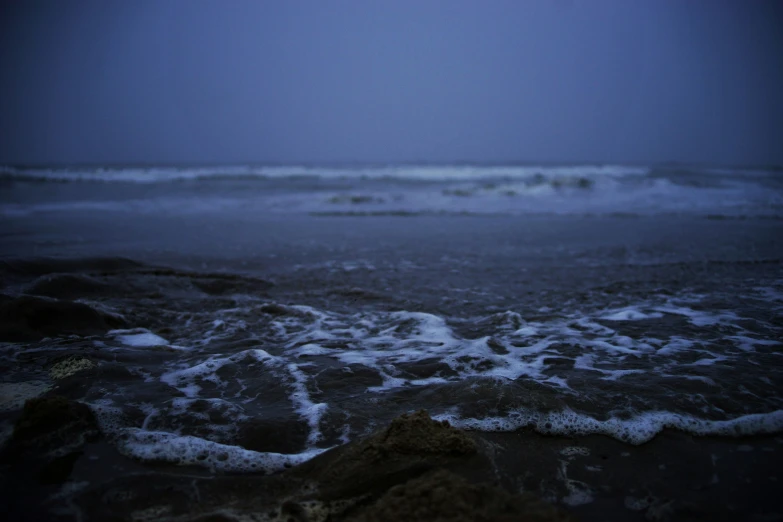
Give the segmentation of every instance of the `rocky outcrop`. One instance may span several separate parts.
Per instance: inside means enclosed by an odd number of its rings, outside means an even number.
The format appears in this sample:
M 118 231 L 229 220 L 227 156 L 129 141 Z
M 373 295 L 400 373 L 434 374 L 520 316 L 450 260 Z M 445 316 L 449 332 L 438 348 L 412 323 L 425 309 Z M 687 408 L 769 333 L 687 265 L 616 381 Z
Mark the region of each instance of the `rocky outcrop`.
M 146 473 L 120 477 L 85 492 L 74 501 L 90 520 L 153 520 L 168 521 L 195 520 L 205 521 L 260 520 L 272 522 L 360 522 L 404 521 L 563 522 L 572 520 L 565 512 L 530 495 L 514 494 L 494 484 L 494 469 L 483 448 L 472 435 L 430 418 L 425 411 L 400 416 L 389 425 L 366 438 L 328 451 L 303 464 L 274 475 L 209 476 L 199 478 L 185 472 L 180 477 L 170 468 L 167 473 Z
M 553 506 L 542 502 L 531 495 L 513 495 L 499 488 L 484 484 L 474 485 L 455 474 L 440 469 L 391 488 L 377 501 L 363 509 L 355 516 L 350 518 L 350 522 L 395 522 L 404 520 L 410 522 L 543 522 L 566 521 L 572 519 Z
M 43 298 L 24 295 L 18 297 L 0 296 L 0 341 L 9 342 L 25 342 L 36 341 L 46 337 L 52 337 L 66 335 L 77 335 L 81 336 L 102 334 L 109 330 L 124 327 L 125 323 L 121 318 L 101 312 L 85 304 L 71 301 Z

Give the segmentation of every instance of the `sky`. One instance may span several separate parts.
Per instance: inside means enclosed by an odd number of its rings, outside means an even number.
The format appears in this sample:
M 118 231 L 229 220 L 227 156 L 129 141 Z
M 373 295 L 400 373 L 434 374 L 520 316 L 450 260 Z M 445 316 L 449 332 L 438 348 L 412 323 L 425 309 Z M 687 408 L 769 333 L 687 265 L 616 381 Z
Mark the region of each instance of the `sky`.
M 685 162 L 762 165 L 783 164 L 783 2 L 776 0 L 440 0 L 75 0 L 23 1 L 3 0 L 0 11 L 0 164 L 61 163 L 116 163 L 521 162 L 605 162 L 612 163 Z

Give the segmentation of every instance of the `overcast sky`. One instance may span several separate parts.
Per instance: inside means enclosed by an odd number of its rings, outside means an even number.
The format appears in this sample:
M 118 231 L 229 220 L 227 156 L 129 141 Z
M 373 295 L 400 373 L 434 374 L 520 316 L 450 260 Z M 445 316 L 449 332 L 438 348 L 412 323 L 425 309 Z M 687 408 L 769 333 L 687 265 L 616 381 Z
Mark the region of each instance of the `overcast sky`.
M 0 18 L 0 163 L 158 162 L 479 161 L 632 162 L 677 161 L 743 164 L 783 164 L 783 2 L 776 0 L 615 0 L 552 1 L 494 0 L 233 0 L 67 1 L 3 1 Z

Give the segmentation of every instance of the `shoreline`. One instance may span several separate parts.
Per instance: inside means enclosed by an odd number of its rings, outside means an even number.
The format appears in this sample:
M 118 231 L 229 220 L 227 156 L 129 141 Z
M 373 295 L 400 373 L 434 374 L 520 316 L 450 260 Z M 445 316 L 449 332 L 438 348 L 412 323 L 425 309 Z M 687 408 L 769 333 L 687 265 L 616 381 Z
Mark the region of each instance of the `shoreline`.
M 404 415 L 367 438 L 331 449 L 304 463 L 276 474 L 214 474 L 199 468 L 138 462 L 123 456 L 97 431 L 89 410 L 79 403 L 48 397 L 41 402 L 61 400 L 57 411 L 70 410 L 74 415 L 41 416 L 31 425 L 28 410 L 17 421 L 17 433 L 3 452 L 3 490 L 8 496 L 9 520 L 242 520 L 264 513 L 258 520 L 386 520 L 421 510 L 453 520 L 469 520 L 476 516 L 488 520 L 513 520 L 503 516 L 530 512 L 528 520 L 676 521 L 701 520 L 783 520 L 783 501 L 776 495 L 783 476 L 783 433 L 740 437 L 694 436 L 668 428 L 643 445 L 633 446 L 602 435 L 574 437 L 540 435 L 528 429 L 509 433 L 464 431 L 430 419 L 426 412 Z M 456 508 L 438 501 L 434 492 L 445 488 L 475 499 L 473 503 Z M 422 495 L 431 503 L 404 513 L 406 502 L 421 502 Z M 20 425 L 26 426 L 23 440 L 19 438 Z

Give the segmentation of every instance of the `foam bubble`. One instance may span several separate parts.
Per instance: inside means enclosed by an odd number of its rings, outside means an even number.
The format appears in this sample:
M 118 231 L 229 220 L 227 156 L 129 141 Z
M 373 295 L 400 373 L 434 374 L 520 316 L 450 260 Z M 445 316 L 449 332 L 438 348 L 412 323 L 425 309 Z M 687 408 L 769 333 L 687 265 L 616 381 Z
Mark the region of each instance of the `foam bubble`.
M 115 435 L 125 428 L 126 425 L 122 408 L 116 406 L 113 400 L 108 398 L 101 398 L 88 403 L 85 402 L 90 408 L 94 415 L 102 433 L 110 435 Z

